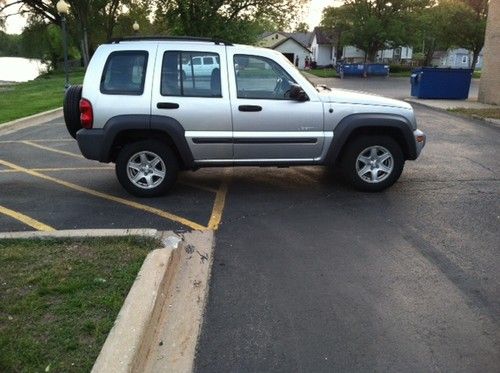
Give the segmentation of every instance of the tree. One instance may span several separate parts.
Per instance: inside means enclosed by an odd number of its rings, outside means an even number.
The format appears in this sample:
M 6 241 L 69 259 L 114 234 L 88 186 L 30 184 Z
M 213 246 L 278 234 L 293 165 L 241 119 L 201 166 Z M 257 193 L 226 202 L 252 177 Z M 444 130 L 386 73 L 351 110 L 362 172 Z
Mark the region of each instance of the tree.
M 377 51 L 388 48 L 391 48 L 403 45 L 408 45 L 412 37 L 412 14 L 428 5 L 431 0 L 394 0 L 390 2 L 386 0 L 345 0 L 344 4 L 339 11 L 344 18 L 346 28 L 342 33 L 342 42 L 346 45 L 353 45 L 365 52 L 365 60 L 374 61 Z M 324 23 L 328 23 L 327 18 Z M 333 18 L 339 19 L 339 16 Z
M 340 7 L 326 7 L 323 11 L 321 23 L 321 26 L 325 27 L 333 31 L 333 37 L 335 45 L 336 51 L 336 56 L 340 59 L 342 55 L 342 51 L 345 44 L 343 42 L 343 36 L 346 31 L 350 29 L 351 26 L 346 16 L 346 8 L 342 6 Z
M 414 40 L 417 45 L 422 43 L 422 51 L 424 54 L 424 65 L 430 65 L 433 55 L 436 50 L 446 50 L 453 47 L 459 47 L 467 49 L 471 51 L 473 55 L 471 60 L 470 67 L 474 69 L 477 63 L 478 57 L 484 43 L 484 38 L 488 5 L 487 0 L 441 0 L 436 6 L 430 7 L 423 10 L 417 15 L 417 21 L 418 25 Z
M 450 18 L 450 23 L 445 26 L 445 31 L 448 37 L 455 46 L 464 48 L 471 51 L 473 55 L 471 60 L 470 67 L 474 70 L 477 63 L 479 55 L 484 45 L 484 41 L 485 35 L 488 10 L 488 0 L 458 0 L 451 3 L 456 7 Z
M 272 23 L 286 29 L 295 19 L 307 0 L 171 0 L 157 0 L 157 17 L 155 21 L 168 25 L 170 32 L 175 35 L 185 35 L 211 37 L 226 39 L 235 42 L 244 42 L 249 43 L 254 42 L 259 34 L 265 30 L 263 26 Z
M 85 66 L 87 65 L 95 45 L 112 34 L 119 12 L 124 5 L 129 4 L 135 0 L 66 0 L 70 6 L 70 13 L 67 17 L 68 27 L 68 31 L 71 37 L 78 41 Z M 57 11 L 55 6 L 56 0 L 17 0 L 7 3 L 3 0 L 3 4 L 0 4 L 0 13 L 15 5 L 20 6 L 19 13 L 23 15 L 27 16 L 28 20 L 34 18 L 38 21 L 44 21 L 46 25 L 51 24 L 61 27 L 61 18 Z M 101 35 L 102 29 L 105 32 Z
M 309 25 L 305 22 L 301 22 L 296 26 L 295 31 L 296 32 L 306 33 L 309 32 Z

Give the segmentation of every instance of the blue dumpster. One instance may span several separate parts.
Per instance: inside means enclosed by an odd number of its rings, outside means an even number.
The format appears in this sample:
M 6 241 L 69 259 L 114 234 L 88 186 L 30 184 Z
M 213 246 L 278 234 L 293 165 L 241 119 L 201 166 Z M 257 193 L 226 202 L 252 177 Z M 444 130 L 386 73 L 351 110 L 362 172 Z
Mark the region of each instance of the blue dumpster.
M 336 65 L 336 69 L 342 79 L 345 76 L 361 76 L 359 77 L 366 76 L 389 76 L 389 65 L 383 64 L 345 64 L 340 63 Z
M 411 96 L 428 99 L 467 99 L 469 92 L 473 70 L 469 69 L 437 68 L 423 67 L 412 70 L 411 78 Z
M 371 64 L 367 64 L 366 67 L 366 72 L 368 76 L 388 76 L 389 74 L 389 65 L 385 64 L 377 64 L 373 63 Z
M 363 76 L 364 74 L 364 64 L 340 64 L 337 71 L 342 79 L 345 76 Z

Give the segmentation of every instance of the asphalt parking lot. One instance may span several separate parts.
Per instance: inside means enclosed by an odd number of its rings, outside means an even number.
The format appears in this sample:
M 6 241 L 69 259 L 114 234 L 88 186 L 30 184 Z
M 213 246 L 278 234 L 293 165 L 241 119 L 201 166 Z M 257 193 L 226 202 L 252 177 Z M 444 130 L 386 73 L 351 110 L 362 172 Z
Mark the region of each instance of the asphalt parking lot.
M 10 134 L 0 136 L 0 183 L 2 191 L 0 198 L 0 221 L 1 231 L 101 228 L 113 228 L 148 227 L 169 230 L 198 229 L 212 228 L 218 224 L 225 194 L 225 178 L 224 171 L 189 173 L 182 174 L 176 186 L 170 195 L 162 198 L 144 200 L 132 197 L 123 190 L 116 179 L 113 165 L 101 164 L 84 159 L 79 151 L 77 144 L 66 132 L 62 118 L 35 127 L 29 128 Z
M 10 231 L 91 228 L 154 228 L 164 230 L 217 229 L 215 255 L 207 309 L 197 354 L 196 371 L 203 372 L 247 371 L 497 371 L 500 364 L 500 291 L 499 252 L 500 192 L 499 129 L 474 121 L 416 106 L 417 119 L 428 136 L 428 145 L 417 162 L 408 162 L 400 181 L 385 193 L 373 194 L 358 193 L 345 187 L 323 168 L 301 167 L 284 169 L 268 168 L 210 169 L 181 173 L 178 183 L 169 195 L 155 199 L 137 199 L 124 192 L 115 177 L 113 167 L 82 159 L 75 142 L 67 134 L 61 119 L 12 133 L 0 135 L 0 231 Z

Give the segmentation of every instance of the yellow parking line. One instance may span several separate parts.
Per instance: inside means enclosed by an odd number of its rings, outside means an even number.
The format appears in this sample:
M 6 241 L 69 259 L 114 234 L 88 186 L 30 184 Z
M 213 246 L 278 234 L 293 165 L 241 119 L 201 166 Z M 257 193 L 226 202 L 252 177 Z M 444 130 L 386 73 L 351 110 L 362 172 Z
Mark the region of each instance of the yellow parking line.
M 0 140 L 1 145 L 2 144 L 17 143 L 22 143 L 23 141 L 36 142 L 73 142 L 76 140 L 72 139 L 28 139 L 26 140 Z
M 177 222 L 196 230 L 205 230 L 208 228 L 197 223 L 176 215 L 167 212 L 162 210 L 114 196 L 87 188 L 59 179 L 34 171 L 0 159 L 0 164 L 15 170 L 61 185 L 71 189 L 75 190 L 107 200 L 119 203 L 140 210 L 151 213 L 166 219 Z
M 37 168 L 27 169 L 31 171 L 44 172 L 53 172 L 74 171 L 99 170 L 111 170 L 115 169 L 113 167 L 97 166 L 95 167 L 80 167 L 58 168 Z M 7 169 L 5 170 L 0 170 L 0 173 L 18 173 L 22 171 L 20 171 L 11 169 Z
M 29 217 L 25 215 L 15 211 L 7 208 L 0 205 L 0 213 L 6 215 L 19 221 L 37 230 L 42 231 L 48 232 L 55 231 L 55 229 L 49 226 Z
M 230 179 L 226 171 L 222 183 L 217 192 L 212 212 L 208 225 L 208 229 L 217 230 L 219 226 L 221 221 L 227 193 L 228 189 L 229 179 Z
M 84 159 L 85 158 L 81 155 L 74 153 L 57 149 L 37 144 L 33 142 L 29 141 L 21 141 L 21 143 L 28 145 L 45 150 L 53 152 L 70 156 L 82 159 Z

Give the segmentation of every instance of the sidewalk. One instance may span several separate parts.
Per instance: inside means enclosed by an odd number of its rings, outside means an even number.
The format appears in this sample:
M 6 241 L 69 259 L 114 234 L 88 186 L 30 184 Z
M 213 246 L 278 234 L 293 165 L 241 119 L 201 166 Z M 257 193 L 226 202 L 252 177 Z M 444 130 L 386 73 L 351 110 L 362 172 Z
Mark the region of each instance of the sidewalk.
M 466 100 L 457 100 L 435 99 L 421 99 L 411 97 L 404 100 L 411 103 L 416 103 L 431 108 L 445 111 L 456 110 L 460 114 L 470 115 L 471 117 L 485 121 L 496 126 L 500 126 L 500 119 L 486 117 L 483 115 L 474 114 L 473 110 L 483 110 L 500 111 L 500 107 L 496 105 L 482 103 L 477 101 L 477 97 L 472 97 Z M 467 113 L 470 109 L 473 112 Z

